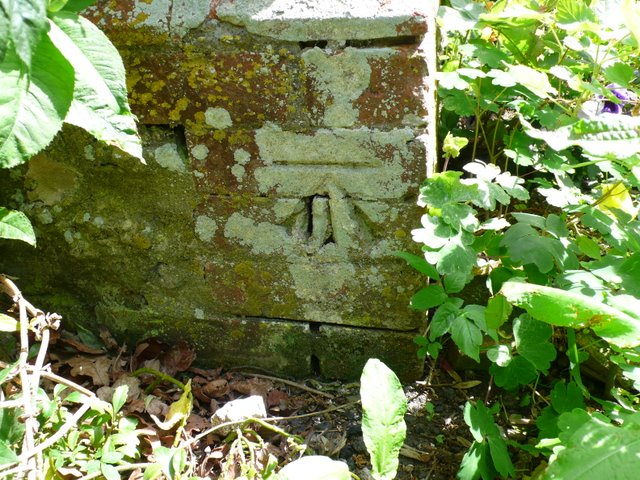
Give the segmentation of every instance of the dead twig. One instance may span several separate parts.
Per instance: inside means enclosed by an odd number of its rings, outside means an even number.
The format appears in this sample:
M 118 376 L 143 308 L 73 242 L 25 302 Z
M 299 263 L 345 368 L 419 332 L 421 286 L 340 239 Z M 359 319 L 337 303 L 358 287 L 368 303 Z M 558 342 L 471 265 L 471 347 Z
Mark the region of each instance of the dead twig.
M 276 377 L 260 374 L 245 372 L 236 372 L 242 375 L 251 376 L 258 378 L 260 378 L 282 383 L 312 393 L 323 396 L 330 399 L 335 399 L 335 396 L 330 394 L 307 386 L 303 384 L 288 380 Z

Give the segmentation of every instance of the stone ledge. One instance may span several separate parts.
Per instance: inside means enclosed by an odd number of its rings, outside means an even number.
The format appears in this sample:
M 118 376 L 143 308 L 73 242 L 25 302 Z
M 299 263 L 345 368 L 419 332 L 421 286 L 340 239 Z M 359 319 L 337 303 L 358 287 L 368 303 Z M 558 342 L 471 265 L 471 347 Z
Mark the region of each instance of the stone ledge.
M 265 36 L 280 40 L 295 41 L 334 40 L 338 41 L 351 40 L 363 40 L 420 35 L 427 31 L 426 15 L 431 15 L 427 3 L 437 3 L 420 0 L 327 0 L 320 2 L 311 2 L 300 0 L 221 0 L 215 13 L 220 20 L 244 27 L 251 33 Z

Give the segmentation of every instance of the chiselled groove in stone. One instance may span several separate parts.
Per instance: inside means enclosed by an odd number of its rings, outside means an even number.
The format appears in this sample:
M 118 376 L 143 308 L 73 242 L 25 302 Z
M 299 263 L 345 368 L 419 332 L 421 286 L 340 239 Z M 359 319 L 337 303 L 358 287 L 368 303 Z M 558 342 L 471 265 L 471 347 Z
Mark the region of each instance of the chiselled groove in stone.
M 322 159 L 305 158 L 280 160 L 277 159 L 272 161 L 273 167 L 284 166 L 299 166 L 304 167 L 308 166 L 319 167 L 325 167 L 333 169 L 342 167 L 347 168 L 350 170 L 361 168 L 372 168 L 379 167 L 383 165 L 381 161 L 372 157 L 365 159 L 357 159 L 355 158 L 347 161 L 340 159 L 334 159 L 330 158 Z
M 388 37 L 375 39 L 357 40 L 359 39 L 350 40 L 346 40 L 345 47 L 364 48 L 371 48 L 390 47 L 408 45 L 415 45 L 419 43 L 421 37 L 406 35 L 408 36 Z
M 244 317 L 237 317 L 238 320 L 272 322 L 281 322 L 297 324 L 305 324 L 309 327 L 309 331 L 322 333 L 325 324 L 320 322 L 310 322 L 305 320 L 275 317 L 242 316 Z M 332 328 L 332 329 L 341 328 L 352 330 L 358 330 L 374 332 L 380 332 L 392 334 L 394 333 L 405 334 L 418 334 L 421 330 L 418 328 L 407 330 L 387 328 L 372 327 L 359 325 L 355 326 L 351 324 L 342 324 L 332 323 L 325 325 Z M 317 324 L 318 330 L 315 329 Z

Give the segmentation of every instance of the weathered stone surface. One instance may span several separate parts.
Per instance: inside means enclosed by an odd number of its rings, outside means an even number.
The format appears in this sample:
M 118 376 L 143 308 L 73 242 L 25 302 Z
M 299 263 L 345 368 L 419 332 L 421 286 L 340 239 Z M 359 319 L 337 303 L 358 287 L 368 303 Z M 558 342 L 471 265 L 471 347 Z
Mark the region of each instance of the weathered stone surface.
M 417 357 L 417 347 L 413 341 L 415 334 L 384 330 L 342 327 L 323 325 L 319 327 L 318 339 L 315 346 L 314 352 L 319 361 L 320 371 L 329 371 L 340 378 L 359 378 L 363 368 L 369 358 L 377 358 L 382 361 L 394 371 L 401 380 L 412 380 L 422 371 L 423 359 Z M 344 353 L 348 351 L 348 358 Z
M 250 32 L 278 39 L 297 41 L 327 40 L 372 39 L 425 33 L 426 2 L 419 0 L 326 0 L 322 2 L 311 2 L 303 0 L 221 0 L 217 7 L 217 15 L 221 20 L 243 26 Z
M 201 362 L 225 366 L 253 364 L 280 373 L 303 375 L 319 372 L 327 377 L 356 378 L 369 356 L 378 356 L 406 378 L 420 375 L 421 363 L 416 359 L 411 337 L 424 328 L 425 316 L 408 308 L 410 297 L 425 281 L 393 254 L 399 250 L 418 252 L 409 235 L 420 217 L 414 202 L 432 155 L 428 101 L 426 54 L 432 44 L 413 36 L 425 33 L 425 19 L 411 0 L 305 2 L 297 0 L 220 0 L 112 0 L 99 2 L 91 14 L 121 50 L 127 70 L 131 105 L 141 122 L 146 167 L 99 143 L 77 129 L 67 128 L 51 147 L 23 167 L 0 179 L 0 204 L 25 211 L 33 220 L 39 239 L 39 249 L 8 242 L 1 243 L 0 270 L 19 277 L 26 294 L 40 304 L 63 314 L 68 323 L 101 322 L 129 341 L 154 334 L 168 340 L 183 338 L 195 344 Z

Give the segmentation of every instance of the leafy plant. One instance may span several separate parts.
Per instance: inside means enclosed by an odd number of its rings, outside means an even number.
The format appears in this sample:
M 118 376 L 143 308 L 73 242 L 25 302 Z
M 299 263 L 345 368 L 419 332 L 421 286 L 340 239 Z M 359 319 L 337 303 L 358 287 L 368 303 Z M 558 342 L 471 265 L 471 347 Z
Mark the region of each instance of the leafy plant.
M 634 428 L 620 412 L 634 418 L 638 403 L 640 330 L 640 223 L 637 218 L 640 181 L 639 22 L 637 1 L 518 0 L 489 2 L 450 0 L 440 8 L 438 21 L 441 32 L 439 86 L 442 157 L 440 172 L 423 182 L 419 201 L 427 210 L 412 238 L 423 247 L 424 257 L 401 255 L 410 265 L 428 277 L 428 284 L 411 299 L 412 308 L 432 311 L 428 332 L 416 339 L 421 353 L 437 357 L 448 338 L 464 353 L 477 361 L 486 355 L 495 384 L 505 389 L 532 388 L 541 383 L 558 355 L 559 344 L 569 359 L 567 383 L 557 382 L 552 390 L 550 403 L 537 418 L 540 436 L 539 451 L 547 455 L 556 447 L 543 478 L 585 478 L 567 472 L 580 470 L 580 458 L 589 441 L 582 443 L 561 429 L 562 418 L 573 418 L 572 432 L 590 433 L 602 428 L 606 442 L 618 447 L 625 444 L 624 436 Z M 486 406 L 468 404 L 464 414 L 475 440 L 461 467 L 460 478 L 492 478 L 513 475 L 506 447 L 490 447 L 502 442 Z M 582 382 L 580 366 L 589 357 L 614 373 L 604 388 L 616 387 L 612 404 L 600 400 L 601 417 L 586 414 L 585 400 L 598 398 Z M 609 446 L 594 449 L 593 463 L 608 465 Z
M 128 105 L 124 68 L 118 52 L 104 34 L 93 24 L 77 14 L 78 10 L 91 3 L 59 0 L 14 0 L 0 2 L 0 167 L 5 168 L 16 166 L 26 161 L 49 144 L 65 123 L 73 124 L 86 130 L 99 140 L 117 147 L 142 161 L 142 150 L 133 115 Z M 35 234 L 23 213 L 9 211 L 3 208 L 0 212 L 0 238 L 17 239 L 35 246 Z

